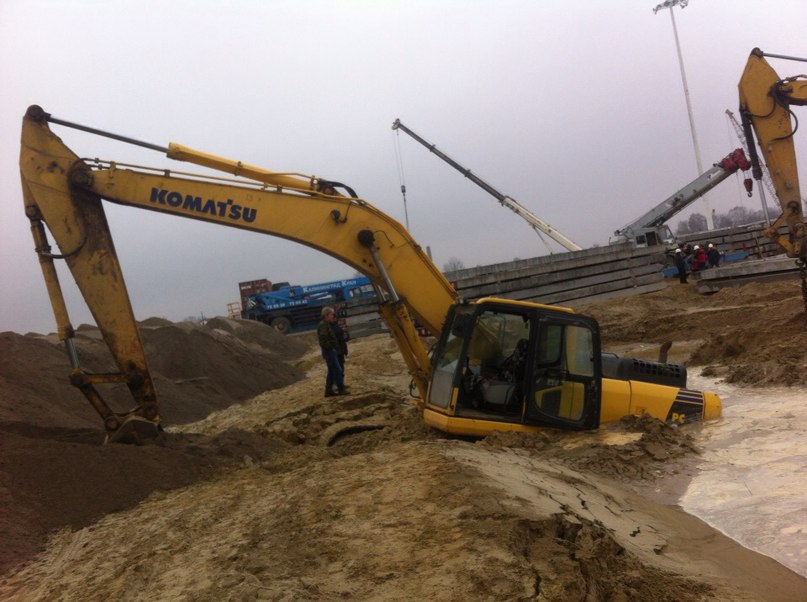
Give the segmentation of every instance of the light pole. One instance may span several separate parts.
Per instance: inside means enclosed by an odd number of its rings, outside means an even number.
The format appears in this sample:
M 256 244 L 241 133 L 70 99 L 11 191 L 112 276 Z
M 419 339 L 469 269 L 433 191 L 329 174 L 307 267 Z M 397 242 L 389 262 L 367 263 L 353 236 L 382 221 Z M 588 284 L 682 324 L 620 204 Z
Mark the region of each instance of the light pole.
M 666 0 L 653 9 L 654 14 L 660 10 L 665 8 L 669 8 L 677 53 L 688 114 L 692 139 L 694 148 L 698 175 L 703 174 L 702 162 L 689 93 L 681 50 L 675 21 L 673 8 L 677 5 L 684 9 L 688 4 L 690 0 Z M 702 199 L 706 213 L 707 225 L 708 229 L 714 229 L 714 222 L 712 213 L 709 207 L 707 196 L 703 195 Z

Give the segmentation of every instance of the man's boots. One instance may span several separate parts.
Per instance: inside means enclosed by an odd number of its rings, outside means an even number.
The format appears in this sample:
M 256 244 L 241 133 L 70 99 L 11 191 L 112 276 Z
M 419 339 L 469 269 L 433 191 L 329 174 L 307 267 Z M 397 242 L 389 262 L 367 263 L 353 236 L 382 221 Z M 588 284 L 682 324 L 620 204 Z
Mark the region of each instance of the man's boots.
M 338 388 L 338 392 L 337 395 L 345 395 L 349 394 L 348 387 L 344 386 Z
M 330 397 L 336 395 L 331 388 L 327 387 L 325 388 L 324 397 Z

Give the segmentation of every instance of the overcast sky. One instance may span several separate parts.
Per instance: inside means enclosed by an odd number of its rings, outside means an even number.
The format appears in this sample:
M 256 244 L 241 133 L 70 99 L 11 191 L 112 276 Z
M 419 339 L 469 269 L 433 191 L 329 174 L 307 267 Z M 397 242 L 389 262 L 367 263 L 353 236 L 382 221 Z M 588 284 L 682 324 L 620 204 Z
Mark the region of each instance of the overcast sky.
M 20 123 L 27 106 L 37 103 L 54 116 L 165 146 L 169 141 L 272 170 L 308 173 L 346 183 L 363 197 L 404 224 L 400 171 L 406 186 L 410 231 L 441 268 L 453 256 L 469 267 L 546 254 L 546 247 L 525 222 L 403 133 L 396 137 L 390 126 L 396 118 L 473 172 L 584 247 L 606 243 L 613 233 L 696 177 L 696 164 L 669 9 L 653 14 L 656 0 L 432 0 L 156 1 L 0 0 L 0 331 L 52 333 L 55 326 L 23 208 L 18 169 Z M 351 268 L 306 247 L 276 238 L 106 203 L 107 212 L 137 319 L 225 315 L 227 303 L 238 300 L 237 282 L 261 278 L 305 284 L 353 275 Z M 693 0 L 674 11 L 705 170 L 740 145 L 724 111 L 737 109 L 737 84 L 751 49 L 805 57 L 806 0 Z M 158 154 L 53 125 L 53 129 L 78 155 L 188 170 Z M 722 213 L 737 205 L 759 209 L 759 197 L 746 198 L 738 178 L 730 178 L 708 195 L 710 207 Z M 74 327 L 92 320 L 63 265 L 60 273 Z M 770 59 L 781 77 L 807 72 L 807 64 Z M 795 137 L 803 174 L 807 134 Z

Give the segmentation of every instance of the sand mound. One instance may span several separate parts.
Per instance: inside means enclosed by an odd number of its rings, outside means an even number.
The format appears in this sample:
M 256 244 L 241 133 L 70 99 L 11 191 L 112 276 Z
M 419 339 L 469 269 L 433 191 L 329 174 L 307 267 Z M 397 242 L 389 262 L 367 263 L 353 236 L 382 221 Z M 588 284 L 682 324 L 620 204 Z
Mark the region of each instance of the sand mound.
M 175 324 L 159 318 L 150 318 L 139 325 L 150 368 L 160 399 L 163 418 L 167 425 L 197 420 L 214 411 L 267 390 L 287 385 L 300 379 L 304 374 L 293 365 L 308 347 L 294 337 L 285 337 L 262 323 L 220 318 L 213 319 L 202 325 L 186 322 Z M 98 427 L 99 419 L 82 394 L 67 382 L 70 366 L 62 345 L 54 335 L 20 334 L 5 332 L 0 335 L 0 377 L 3 388 L 0 392 L 0 420 L 61 427 Z M 92 372 L 113 371 L 115 366 L 98 329 L 93 326 L 83 325 L 76 329 L 75 341 L 83 369 Z M 104 387 L 103 395 L 116 411 L 126 411 L 133 405 L 128 390 L 122 385 Z
M 782 384 L 789 385 L 807 385 L 807 346 L 804 342 L 805 332 L 804 304 L 798 279 L 771 283 L 752 283 L 736 288 L 726 288 L 710 296 L 698 295 L 690 285 L 673 285 L 657 293 L 619 299 L 581 308 L 581 312 L 594 316 L 600 323 L 604 348 L 654 360 L 660 344 L 668 340 L 674 341 L 670 360 L 704 367 L 706 375 L 723 378 L 727 381 L 752 385 Z
M 0 504 L 5 509 L 0 524 L 0 572 L 40 548 L 48 531 L 66 525 L 79 528 L 110 512 L 130 508 L 156 490 L 178 488 L 204 478 L 244 457 L 240 450 L 254 457 L 264 457 L 279 444 L 271 439 L 236 430 L 210 437 L 194 435 L 170 437 L 162 444 L 143 448 L 101 445 L 104 435 L 101 420 L 83 396 L 68 383 L 69 363 L 62 346 L 54 336 L 0 333 Z M 167 425 L 195 420 L 262 392 L 291 384 L 304 375 L 294 364 L 308 346 L 291 337 L 285 337 L 261 323 L 216 319 L 202 325 L 187 323 L 176 324 L 154 318 L 139 324 L 162 407 L 163 419 Z M 83 368 L 92 371 L 107 371 L 114 367 L 97 328 L 84 325 L 77 329 L 76 341 Z M 106 398 L 123 410 L 132 406 L 127 390 L 119 386 L 103 391 Z

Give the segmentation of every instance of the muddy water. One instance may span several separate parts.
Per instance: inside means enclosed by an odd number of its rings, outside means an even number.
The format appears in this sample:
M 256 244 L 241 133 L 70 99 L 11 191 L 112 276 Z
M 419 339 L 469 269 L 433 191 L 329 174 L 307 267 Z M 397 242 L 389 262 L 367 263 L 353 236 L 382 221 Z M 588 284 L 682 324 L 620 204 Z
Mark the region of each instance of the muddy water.
M 802 575 L 807 577 L 807 436 L 807 391 L 795 388 L 763 389 L 738 388 L 699 377 L 690 376 L 689 387 L 716 391 L 723 399 L 723 419 L 704 425 L 695 436 L 703 450 L 702 461 L 697 472 L 680 501 L 684 510 L 700 518 L 748 548 L 769 556 Z

